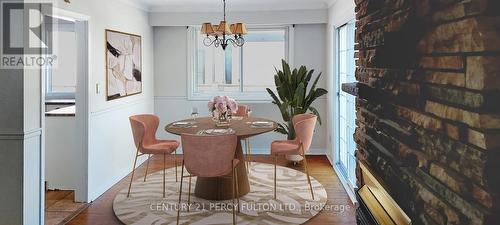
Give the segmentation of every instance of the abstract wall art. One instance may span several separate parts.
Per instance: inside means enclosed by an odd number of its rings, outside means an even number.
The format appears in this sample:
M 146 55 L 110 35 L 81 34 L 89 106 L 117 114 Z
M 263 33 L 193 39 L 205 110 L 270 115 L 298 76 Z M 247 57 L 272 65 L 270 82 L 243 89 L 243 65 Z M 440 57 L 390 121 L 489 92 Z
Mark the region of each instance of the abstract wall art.
M 107 99 L 108 101 L 141 93 L 142 91 L 142 43 L 141 36 L 117 31 L 107 29 L 105 30 L 106 50 L 106 63 Z

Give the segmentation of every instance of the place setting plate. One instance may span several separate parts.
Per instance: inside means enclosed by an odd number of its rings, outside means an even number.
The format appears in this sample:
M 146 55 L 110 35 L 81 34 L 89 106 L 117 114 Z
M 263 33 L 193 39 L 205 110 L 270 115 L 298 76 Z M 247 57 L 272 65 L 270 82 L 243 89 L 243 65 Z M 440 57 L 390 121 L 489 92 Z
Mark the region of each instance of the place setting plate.
M 171 125 L 171 127 L 182 128 L 187 128 L 196 127 L 195 122 L 191 121 L 178 121 L 180 122 L 176 122 Z
M 197 135 L 220 135 L 229 134 L 233 134 L 236 132 L 233 129 L 229 128 L 225 129 L 210 129 L 202 130 L 198 131 Z
M 251 122 L 250 125 L 253 128 L 270 128 L 274 126 L 274 123 L 269 121 L 253 121 L 255 122 Z

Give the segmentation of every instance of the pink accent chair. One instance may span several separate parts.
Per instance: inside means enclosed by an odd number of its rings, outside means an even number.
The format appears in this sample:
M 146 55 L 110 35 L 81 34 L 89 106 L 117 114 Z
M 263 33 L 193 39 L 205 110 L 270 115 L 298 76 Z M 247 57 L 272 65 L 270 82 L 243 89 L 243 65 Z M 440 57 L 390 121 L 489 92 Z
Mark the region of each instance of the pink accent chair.
M 250 143 L 249 138 L 245 138 L 243 139 L 245 142 L 245 149 L 246 161 L 246 165 L 247 173 L 249 172 L 250 164 L 251 166 L 251 162 L 250 153 L 251 155 Z M 234 116 L 238 116 L 246 118 L 250 117 L 249 116 L 249 106 L 245 105 L 238 105 L 238 110 L 236 114 L 234 114 Z
M 271 147 L 271 154 L 275 157 L 274 172 L 274 197 L 276 200 L 276 172 L 277 156 L 284 155 L 301 155 L 304 159 L 304 164 L 311 193 L 313 201 L 314 199 L 314 195 L 307 166 L 307 160 L 305 156 L 311 145 L 314 132 L 315 125 L 317 120 L 317 116 L 310 114 L 300 114 L 294 116 L 292 120 L 296 136 L 295 140 L 280 140 L 272 142 Z
M 179 206 L 181 202 L 183 178 L 189 176 L 188 206 L 190 202 L 191 182 L 191 177 L 195 176 L 202 177 L 212 177 L 231 176 L 233 187 L 233 205 L 234 207 L 234 199 L 237 198 L 238 202 L 238 212 L 240 211 L 239 206 L 239 195 L 237 175 L 237 170 L 235 169 L 239 162 L 235 155 L 238 140 L 236 135 L 198 136 L 199 135 L 182 134 L 181 137 L 182 146 L 184 155 L 181 170 L 181 180 L 179 194 Z M 236 223 L 235 209 L 233 208 L 233 224 Z M 179 224 L 180 207 L 179 207 L 177 217 L 177 224 Z M 184 166 L 190 175 L 184 176 Z
M 234 114 L 233 115 L 233 116 L 248 117 L 249 115 L 248 116 L 248 111 L 249 107 L 246 105 L 238 105 L 238 109 L 236 113 Z
M 174 140 L 158 140 L 156 137 L 156 132 L 158 128 L 159 124 L 159 120 L 158 116 L 154 115 L 145 114 L 143 115 L 135 115 L 129 117 L 135 144 L 137 148 L 136 155 L 134 162 L 131 178 L 127 195 L 129 198 L 134 175 L 136 166 L 137 158 L 148 153 L 148 157 L 144 179 L 144 183 L 147 176 L 150 158 L 152 154 L 163 154 L 163 162 L 164 166 L 163 171 L 163 196 L 165 199 L 165 163 L 166 155 L 168 154 L 175 153 L 174 157 L 175 165 L 177 165 L 176 158 L 175 160 L 176 150 L 179 146 L 179 142 Z M 175 166 L 176 170 L 176 181 L 177 179 L 177 166 Z

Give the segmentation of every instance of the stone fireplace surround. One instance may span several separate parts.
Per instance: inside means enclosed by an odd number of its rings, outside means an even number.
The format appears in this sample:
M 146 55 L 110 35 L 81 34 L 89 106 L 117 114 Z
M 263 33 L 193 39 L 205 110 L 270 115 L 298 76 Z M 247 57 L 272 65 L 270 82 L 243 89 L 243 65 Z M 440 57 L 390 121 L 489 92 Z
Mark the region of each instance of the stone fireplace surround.
M 357 145 L 357 168 L 358 186 L 362 187 L 362 167 L 366 165 L 387 192 L 408 216 L 413 224 L 500 224 L 499 190 L 500 186 L 500 1 L 496 0 L 355 0 L 357 17 L 356 30 L 357 67 L 356 72 L 358 94 L 356 102 L 357 114 L 357 129 L 354 135 Z

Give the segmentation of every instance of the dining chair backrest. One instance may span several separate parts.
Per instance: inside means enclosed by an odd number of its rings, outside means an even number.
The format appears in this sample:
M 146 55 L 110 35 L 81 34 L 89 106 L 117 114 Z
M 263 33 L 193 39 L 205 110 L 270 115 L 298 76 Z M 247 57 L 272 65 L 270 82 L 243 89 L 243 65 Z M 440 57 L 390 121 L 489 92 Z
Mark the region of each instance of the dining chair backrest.
M 300 114 L 293 117 L 292 120 L 294 124 L 294 128 L 296 135 L 296 140 L 302 143 L 303 149 L 303 153 L 305 154 L 309 149 L 311 145 L 313 137 L 315 125 L 316 125 L 317 118 L 318 117 L 312 114 Z
M 184 164 L 187 171 L 194 176 L 205 177 L 216 177 L 229 174 L 233 168 L 233 160 L 235 157 L 235 153 L 237 145 L 237 136 L 233 134 L 227 135 L 206 136 L 186 134 L 181 135 L 182 148 L 184 156 Z
M 145 144 L 153 143 L 156 139 L 156 131 L 159 125 L 159 117 L 155 115 L 149 114 L 138 115 L 130 116 L 129 118 L 136 147 L 137 147 L 140 151 Z
M 236 113 L 232 115 L 236 116 L 247 117 L 248 117 L 248 106 L 246 105 L 238 105 L 238 109 Z

